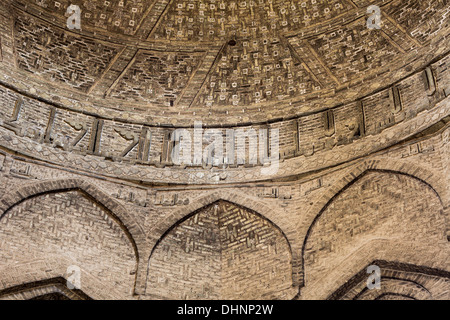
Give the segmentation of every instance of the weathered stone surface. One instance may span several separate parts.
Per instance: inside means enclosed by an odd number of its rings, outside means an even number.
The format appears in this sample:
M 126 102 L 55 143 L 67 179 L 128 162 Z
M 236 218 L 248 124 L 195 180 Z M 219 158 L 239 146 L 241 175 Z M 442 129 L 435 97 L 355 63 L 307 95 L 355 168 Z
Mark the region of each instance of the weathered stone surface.
M 82 30 L 69 30 L 66 26 L 68 1 L 5 0 L 0 9 L 0 299 L 424 299 L 450 299 L 450 73 L 448 1 L 340 1 L 228 1 L 198 0 L 72 1 L 82 9 Z M 183 140 L 171 141 L 180 129 L 207 152 L 213 136 L 223 145 L 225 162 L 210 163 L 192 147 L 191 162 L 177 164 L 171 153 Z M 381 30 L 366 28 L 367 6 L 379 4 L 382 14 Z M 381 269 L 381 290 L 367 289 L 367 267 L 374 265 Z M 79 267 L 81 289 L 70 288 L 66 280 L 73 281 L 73 267 Z M 266 160 L 274 149 L 272 132 L 278 132 L 278 152 L 269 164 Z M 250 134 L 243 145 L 230 134 L 241 130 Z M 195 123 L 202 121 L 201 132 Z

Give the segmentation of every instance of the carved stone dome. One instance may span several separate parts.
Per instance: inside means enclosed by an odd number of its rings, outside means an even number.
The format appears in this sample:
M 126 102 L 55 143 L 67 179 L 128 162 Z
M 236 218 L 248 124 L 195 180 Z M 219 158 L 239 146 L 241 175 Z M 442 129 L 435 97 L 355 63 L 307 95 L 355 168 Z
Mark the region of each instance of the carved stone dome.
M 8 8 L 15 25 L 5 32 L 14 36 L 15 58 L 7 56 L 14 64 L 3 77 L 3 82 L 11 72 L 23 74 L 22 80 L 30 78 L 37 95 L 76 110 L 151 124 L 166 124 L 190 126 L 195 118 L 209 125 L 224 125 L 273 121 L 327 109 L 371 94 L 409 75 L 448 50 L 448 41 L 442 41 L 448 32 L 447 1 L 353 1 L 349 0 L 317 1 L 270 0 L 232 1 L 219 0 L 197 1 L 119 0 L 103 1 L 16 0 Z M 369 4 L 379 5 L 382 11 L 382 29 L 367 29 L 367 8 Z M 72 3 L 79 5 L 81 12 L 81 30 L 69 30 L 66 26 L 68 17 L 67 10 Z

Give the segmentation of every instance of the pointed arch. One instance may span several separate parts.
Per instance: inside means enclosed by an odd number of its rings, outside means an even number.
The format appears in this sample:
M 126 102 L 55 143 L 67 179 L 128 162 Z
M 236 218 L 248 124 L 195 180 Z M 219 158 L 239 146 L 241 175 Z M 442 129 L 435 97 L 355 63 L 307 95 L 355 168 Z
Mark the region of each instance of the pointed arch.
M 146 249 L 146 237 L 142 228 L 128 213 L 124 207 L 105 193 L 101 191 L 86 181 L 81 179 L 59 179 L 57 180 L 50 180 L 27 184 L 16 189 L 5 195 L 0 200 L 0 221 L 12 209 L 16 206 L 25 201 L 32 198 L 47 194 L 52 194 L 73 191 L 79 191 L 93 202 L 105 209 L 107 213 L 120 227 L 132 245 L 136 261 L 135 280 L 134 292 L 139 287 L 138 282 L 139 278 L 138 275 L 141 269 L 142 258 L 140 253 Z
M 136 244 L 145 242 L 145 234 L 143 230 L 129 214 L 124 207 L 105 193 L 101 191 L 85 180 L 77 179 L 65 179 L 61 180 L 49 180 L 35 183 L 31 183 L 20 187 L 5 195 L 0 200 L 0 220 L 8 210 L 27 199 L 47 193 L 54 193 L 67 191 L 78 190 L 111 212 L 111 214 L 123 227 L 133 243 L 135 247 L 137 257 L 139 258 L 139 250 Z
M 439 200 L 444 212 L 447 202 L 448 204 L 447 188 L 438 175 L 428 169 L 417 166 L 409 162 L 380 158 L 365 161 L 352 168 L 342 175 L 338 182 L 326 190 L 319 199 L 311 207 L 301 221 L 299 221 L 297 226 L 302 238 L 302 243 L 301 263 L 303 273 L 301 287 L 305 286 L 305 252 L 308 239 L 314 226 L 331 203 L 355 183 L 371 172 L 390 173 L 406 176 L 419 181 L 429 187 Z M 447 222 L 448 227 L 448 217 L 445 217 Z
M 268 258 L 261 264 L 272 263 L 269 261 L 284 261 L 280 266 L 280 275 L 284 276 L 283 286 L 287 284 L 288 288 L 283 289 L 282 297 L 290 299 L 297 294 L 297 286 L 293 285 L 292 276 L 292 249 L 288 239 L 283 230 L 270 219 L 264 216 L 258 212 L 230 201 L 219 198 L 187 214 L 167 228 L 154 245 L 149 259 L 148 272 L 146 283 L 150 283 L 150 269 L 155 267 L 155 263 L 161 268 L 161 263 L 168 263 L 162 260 L 162 254 L 169 259 L 172 255 L 177 262 L 180 256 L 185 256 L 184 249 L 180 253 L 177 248 L 186 246 L 186 252 L 195 252 L 195 256 L 199 255 L 199 259 L 192 260 L 193 270 L 194 275 L 198 276 L 196 270 L 204 270 L 197 267 L 197 262 L 201 264 L 205 261 L 209 261 L 212 256 L 221 255 L 227 252 L 226 256 L 230 253 L 231 247 L 234 255 L 245 257 L 249 254 L 253 255 L 253 260 L 255 254 L 264 254 Z M 250 238 L 253 231 L 262 243 L 247 253 L 249 243 L 243 252 L 239 253 L 241 250 L 242 240 L 229 240 L 229 237 L 235 232 L 235 237 L 240 237 L 250 232 Z M 204 232 L 211 233 L 211 237 L 202 238 L 196 246 L 190 249 L 183 239 L 186 238 L 189 242 L 191 232 L 204 234 Z M 220 282 L 221 276 L 218 277 L 213 274 L 207 273 L 212 278 L 214 283 L 223 283 L 219 287 L 226 283 L 229 287 L 229 282 Z M 267 269 L 261 265 L 261 268 L 251 269 L 263 274 L 266 274 Z M 226 268 L 221 270 L 228 270 L 230 266 L 230 261 L 224 265 L 219 263 L 218 268 Z M 235 228 L 232 225 L 236 225 L 239 231 L 230 231 L 229 227 Z M 173 287 L 171 292 L 180 290 L 175 286 L 168 284 Z M 158 286 L 152 285 L 154 291 L 159 292 Z M 175 270 L 178 270 L 181 266 L 176 263 Z M 174 279 L 169 279 L 171 284 L 177 281 Z M 153 277 L 157 277 L 156 269 L 154 269 L 156 273 L 152 273 Z M 278 249 L 270 249 L 274 244 Z M 191 255 L 187 255 L 185 259 L 191 259 Z M 241 273 L 248 277 L 251 273 Z M 178 271 L 174 271 L 169 274 L 178 274 Z M 251 267 L 245 263 L 244 268 Z M 272 260 L 275 254 L 277 260 Z M 155 278 L 151 281 L 155 285 Z M 200 250 L 193 249 L 199 246 Z M 285 278 L 288 273 L 290 278 Z M 258 278 L 260 283 L 263 278 Z M 275 243 L 279 243 L 280 248 Z M 235 252 L 236 248 L 241 248 Z M 242 258 L 245 262 L 247 258 Z M 206 266 L 211 266 L 208 262 Z M 285 279 L 289 279 L 288 284 Z M 231 293 L 227 290 L 223 292 Z M 235 247 L 236 243 L 240 246 Z M 211 200 L 215 198 L 207 198 Z M 228 252 L 226 248 L 230 248 Z M 274 283 L 278 282 L 274 279 Z M 233 290 L 231 294 L 235 294 Z M 227 211 L 220 211 L 223 209 Z M 182 259 L 179 261 L 186 261 Z
M 180 221 L 191 215 L 199 210 L 220 200 L 227 201 L 256 213 L 272 223 L 280 229 L 285 236 L 290 245 L 292 256 L 292 275 L 293 285 L 298 287 L 301 282 L 301 252 L 302 244 L 299 240 L 298 231 L 287 214 L 281 214 L 277 211 L 280 208 L 269 207 L 261 201 L 254 198 L 226 190 L 222 190 L 211 193 L 192 202 L 188 205 L 176 211 L 167 217 L 159 224 L 149 231 L 151 249 L 150 254 L 169 229 Z M 148 261 L 151 259 L 149 255 Z

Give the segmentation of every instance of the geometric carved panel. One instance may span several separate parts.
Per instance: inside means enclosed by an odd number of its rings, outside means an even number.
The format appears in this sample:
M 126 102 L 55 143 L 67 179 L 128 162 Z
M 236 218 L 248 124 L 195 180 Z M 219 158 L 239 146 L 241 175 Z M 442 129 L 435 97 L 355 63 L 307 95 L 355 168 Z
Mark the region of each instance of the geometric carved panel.
M 204 56 L 204 52 L 176 52 L 145 50 L 139 50 L 128 67 L 121 76 L 116 84 L 110 90 L 110 96 L 122 100 L 161 104 L 165 106 L 174 106 L 176 102 L 181 98 L 183 92 L 192 76 L 196 71 Z
M 199 106 L 225 105 L 246 106 L 250 104 L 282 100 L 293 96 L 304 95 L 319 90 L 320 86 L 315 80 L 311 74 L 299 60 L 289 46 L 278 38 L 268 38 L 245 40 L 228 43 L 219 54 L 216 62 L 209 74 L 195 104 Z
M 86 26 L 93 27 L 111 32 L 128 35 L 132 35 L 136 32 L 148 10 L 156 0 L 130 0 L 126 1 L 122 0 L 91 0 L 87 1 L 81 0 L 28 0 L 14 0 L 23 5 L 30 5 L 30 2 L 53 15 L 61 17 L 64 22 L 67 18 L 66 11 L 71 4 L 80 6 L 81 12 L 81 17 L 82 29 Z
M 379 68 L 393 60 L 396 56 L 399 50 L 390 43 L 383 35 L 383 30 L 371 30 L 367 28 L 365 19 L 360 19 L 355 22 L 345 27 L 329 32 L 320 35 L 309 40 L 309 44 L 315 49 L 326 65 L 337 79 L 342 82 L 347 82 L 359 77 L 366 76 L 369 72 Z
M 448 16 L 450 12 L 450 3 L 445 0 L 404 0 L 402 1 L 395 1 L 385 9 L 387 14 L 389 15 L 407 31 L 409 35 L 413 37 L 423 44 L 435 34 L 448 25 Z
M 307 27 L 351 10 L 353 6 L 347 1 L 338 0 L 320 1 L 293 1 L 275 0 L 269 1 L 255 0 L 249 1 L 183 0 L 181 1 L 173 1 L 163 16 L 159 25 L 151 37 L 158 39 L 194 41 L 208 41 L 223 40 L 233 34 L 242 38 L 253 39 L 258 38 L 269 33 L 278 34 L 282 31 L 297 31 L 303 27 Z
M 100 42 L 71 33 L 53 26 L 39 19 L 23 14 L 17 17 L 15 24 L 15 46 L 17 54 L 18 66 L 21 69 L 54 81 L 65 83 L 73 87 L 86 92 L 102 74 L 108 66 L 111 61 L 119 51 L 118 49 Z

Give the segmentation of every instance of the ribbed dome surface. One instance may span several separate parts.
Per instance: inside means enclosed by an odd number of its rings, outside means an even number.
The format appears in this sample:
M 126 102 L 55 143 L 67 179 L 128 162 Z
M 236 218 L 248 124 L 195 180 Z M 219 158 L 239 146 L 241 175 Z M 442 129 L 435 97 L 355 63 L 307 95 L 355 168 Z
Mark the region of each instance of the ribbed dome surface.
M 14 17 L 13 30 L 2 30 L 14 38 L 5 45 L 15 47 L 14 65 L 5 74 L 23 73 L 23 79 L 31 77 L 40 96 L 60 97 L 65 107 L 147 123 L 191 126 L 194 119 L 213 125 L 223 125 L 272 121 L 326 109 L 368 95 L 406 76 L 448 50 L 449 42 L 441 39 L 448 31 L 448 4 L 446 0 L 425 1 L 277 0 L 227 1 L 221 0 L 132 0 L 93 1 L 17 0 L 9 3 L 10 18 Z M 367 29 L 367 7 L 372 4 L 380 6 L 382 13 L 382 29 Z M 81 30 L 67 28 L 67 10 L 70 4 L 80 5 L 81 13 Z

